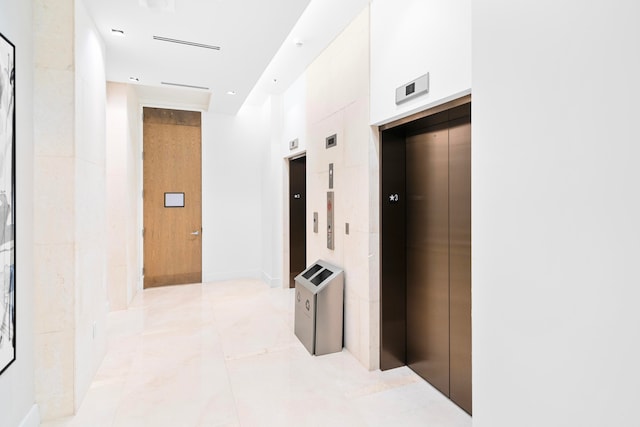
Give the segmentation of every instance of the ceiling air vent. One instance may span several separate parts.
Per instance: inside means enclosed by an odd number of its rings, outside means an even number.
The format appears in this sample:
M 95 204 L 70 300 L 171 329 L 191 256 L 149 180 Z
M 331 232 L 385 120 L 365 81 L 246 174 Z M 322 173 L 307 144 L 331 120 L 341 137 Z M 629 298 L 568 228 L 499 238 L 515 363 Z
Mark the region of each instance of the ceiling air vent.
M 158 36 L 153 35 L 153 39 L 155 40 L 185 45 L 197 47 L 214 50 L 218 50 L 222 49 L 218 46 L 211 45 L 194 42 L 176 39 Z
M 209 90 L 210 88 L 202 86 L 191 85 L 178 83 L 166 82 L 162 81 L 161 84 L 164 85 L 180 87 L 196 89 L 205 90 Z

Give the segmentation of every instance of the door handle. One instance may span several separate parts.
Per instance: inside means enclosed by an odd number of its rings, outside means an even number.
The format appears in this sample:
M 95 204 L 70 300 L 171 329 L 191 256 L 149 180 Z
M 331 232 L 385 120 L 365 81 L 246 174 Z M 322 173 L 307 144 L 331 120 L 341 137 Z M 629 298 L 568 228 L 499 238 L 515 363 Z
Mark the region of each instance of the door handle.
M 200 231 L 198 230 L 195 231 L 190 233 L 191 235 L 198 236 L 200 233 Z

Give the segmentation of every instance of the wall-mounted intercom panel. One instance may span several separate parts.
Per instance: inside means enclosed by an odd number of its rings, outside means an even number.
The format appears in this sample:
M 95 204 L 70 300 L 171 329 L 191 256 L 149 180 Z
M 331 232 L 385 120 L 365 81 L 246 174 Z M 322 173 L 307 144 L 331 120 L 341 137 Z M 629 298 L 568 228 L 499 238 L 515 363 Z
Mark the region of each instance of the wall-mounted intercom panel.
M 429 92 L 429 73 L 428 73 L 406 84 L 401 86 L 396 89 L 396 104 L 402 103 L 418 96 Z
M 337 144 L 337 134 L 334 134 L 326 138 L 326 147 L 327 149 L 333 147 L 335 147 Z

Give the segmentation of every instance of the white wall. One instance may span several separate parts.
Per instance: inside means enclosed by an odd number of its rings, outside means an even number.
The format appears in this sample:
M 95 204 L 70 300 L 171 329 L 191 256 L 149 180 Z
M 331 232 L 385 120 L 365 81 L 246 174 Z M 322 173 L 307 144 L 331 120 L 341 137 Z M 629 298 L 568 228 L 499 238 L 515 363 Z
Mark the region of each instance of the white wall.
M 131 190 L 127 190 L 127 156 L 128 134 L 127 85 L 119 83 L 107 83 L 106 137 L 107 233 L 108 246 L 107 257 L 107 279 L 109 306 L 111 310 L 127 309 L 128 303 L 126 288 L 127 264 L 126 250 L 123 246 L 126 238 L 126 226 L 128 202 L 127 195 L 129 191 L 137 193 L 135 185 Z
M 140 238 L 139 209 L 140 142 L 139 133 L 140 109 L 135 89 L 130 85 L 118 83 L 107 83 L 106 161 L 107 177 L 107 224 L 108 245 L 107 278 L 110 310 L 122 310 L 127 308 L 137 290 L 141 269 L 140 254 L 138 248 Z
M 263 224 L 262 189 L 263 169 L 270 140 L 268 118 L 262 107 L 245 106 L 234 116 L 203 112 L 202 116 L 203 230 L 203 282 L 239 278 L 263 278 L 262 251 L 262 228 Z
M 128 164 L 126 176 L 128 195 L 128 219 L 126 223 L 127 228 L 126 232 L 127 236 L 125 244 L 127 255 L 127 302 L 129 303 L 137 293 L 143 290 L 142 274 L 143 262 L 143 241 L 141 233 L 143 226 L 143 200 L 140 196 L 143 187 L 142 160 L 142 110 L 136 88 L 132 85 L 127 85 L 127 114 L 128 132 L 129 142 L 126 155 Z
M 33 117 L 33 59 L 32 8 L 31 3 L 20 0 L 0 0 L 0 32 L 16 46 L 16 119 L 16 151 L 17 219 L 16 266 L 17 328 L 16 335 L 17 341 L 16 360 L 0 377 L 0 411 L 1 425 L 9 427 L 21 425 L 25 427 L 37 426 L 39 422 L 38 411 L 35 405 L 34 376 L 34 353 L 33 318 L 34 314 L 33 239 Z
M 470 93 L 471 81 L 471 0 L 372 0 L 371 8 L 371 123 L 380 124 L 435 106 Z M 395 105 L 395 89 L 423 75 L 429 71 L 430 76 L 430 89 L 428 94 L 419 96 L 399 105 Z
M 307 82 L 306 75 L 304 72 L 280 97 L 282 116 L 279 120 L 282 120 L 280 138 L 281 158 L 294 157 L 306 151 L 307 147 L 307 123 L 306 104 Z M 290 151 L 289 142 L 298 138 L 298 148 Z
M 637 264 L 640 257 L 640 131 L 637 124 L 640 109 L 640 3 L 634 0 L 548 1 L 507 2 L 492 0 L 473 1 L 473 132 L 472 136 L 473 310 L 473 363 L 474 427 L 531 426 L 637 426 L 640 397 L 640 271 Z
M 75 408 L 78 408 L 106 352 L 106 316 L 108 309 L 108 301 L 106 281 L 107 243 L 106 200 L 106 96 L 105 51 L 104 44 L 82 1 L 75 0 L 75 119 L 76 129 L 75 152 L 75 246 L 76 271 L 75 304 L 76 316 L 75 339 L 76 351 L 75 374 Z
M 273 287 L 283 287 L 284 283 L 282 274 L 283 256 L 282 246 L 283 242 L 283 223 L 282 219 L 283 203 L 283 194 L 281 190 L 284 170 L 280 154 L 282 129 L 282 111 L 281 97 L 274 97 L 267 100 L 264 105 L 262 110 L 264 122 L 268 124 L 267 130 L 269 138 L 269 144 L 265 151 L 265 157 L 263 161 L 262 194 L 262 275 L 263 281 Z
M 281 252 L 281 276 L 288 279 L 290 272 L 289 193 L 289 159 L 306 153 L 307 147 L 306 86 L 306 74 L 302 73 L 281 96 L 272 96 L 272 120 L 278 123 L 277 132 L 272 133 L 272 139 L 277 146 L 276 155 L 271 160 L 274 168 L 280 167 L 281 171 L 280 178 L 280 185 L 276 184 L 281 198 L 280 221 L 276 222 L 281 238 L 280 246 L 275 249 Z M 294 139 L 298 139 L 298 148 L 291 150 L 288 143 Z M 283 280 L 282 287 L 289 288 L 289 280 Z M 316 260 L 307 260 L 307 264 Z

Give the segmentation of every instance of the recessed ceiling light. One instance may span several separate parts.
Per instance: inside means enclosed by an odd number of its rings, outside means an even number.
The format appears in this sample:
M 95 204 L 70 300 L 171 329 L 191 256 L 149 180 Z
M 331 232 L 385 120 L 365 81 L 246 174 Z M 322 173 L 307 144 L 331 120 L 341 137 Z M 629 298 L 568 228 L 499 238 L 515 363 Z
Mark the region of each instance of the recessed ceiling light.
M 227 94 L 230 95 L 236 95 L 236 92 L 234 91 L 227 91 Z
M 124 37 L 125 35 L 124 31 L 119 29 L 113 29 L 113 28 L 111 29 L 112 35 L 120 37 Z
M 129 77 L 129 80 L 133 82 L 139 82 L 139 78 L 135 77 Z

